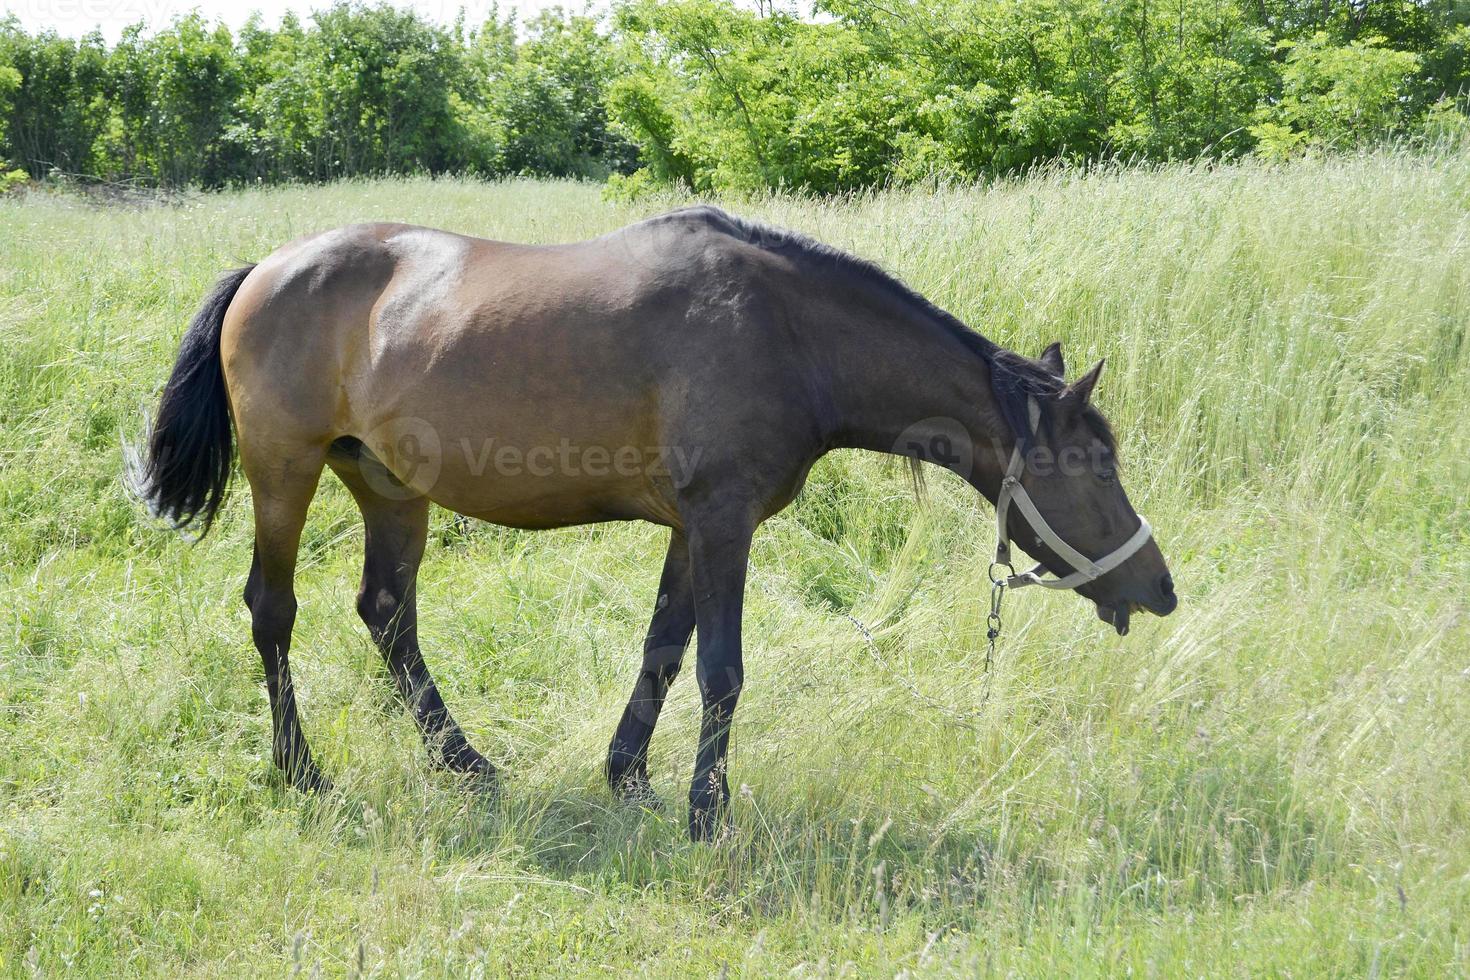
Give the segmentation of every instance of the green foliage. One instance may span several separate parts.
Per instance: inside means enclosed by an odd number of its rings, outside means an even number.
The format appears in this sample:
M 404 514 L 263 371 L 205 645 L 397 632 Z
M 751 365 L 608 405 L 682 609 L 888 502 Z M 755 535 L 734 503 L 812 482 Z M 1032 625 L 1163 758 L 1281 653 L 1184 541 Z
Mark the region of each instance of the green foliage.
M 460 163 L 453 155 L 453 142 L 443 135 L 455 128 L 448 97 L 458 79 L 457 55 L 446 34 L 413 14 L 385 6 L 358 9 L 338 5 L 315 16 L 306 74 L 314 80 L 312 95 L 321 109 L 316 131 L 324 143 L 326 175 L 445 171 Z
M 533 174 L 616 179 L 615 196 L 680 185 L 702 191 L 790 188 L 825 194 L 916 180 L 987 178 L 1058 160 L 1234 158 L 1252 152 L 1277 160 L 1315 148 L 1350 147 L 1453 130 L 1470 78 L 1470 7 L 1460 0 L 1053 0 L 913 0 L 892 6 L 868 0 L 819 0 L 810 11 L 791 0 L 761 0 L 753 9 L 734 0 L 617 0 L 609 17 L 571 16 L 557 7 L 523 24 L 495 12 L 479 27 L 442 27 L 388 4 L 341 0 L 304 23 L 289 15 L 273 30 L 252 19 L 236 36 L 192 13 L 150 33 L 137 25 L 109 50 L 96 35 L 77 41 L 22 32 L 13 18 L 0 21 L 0 65 L 20 79 L 0 99 L 0 151 L 38 177 L 57 172 L 170 185 L 206 186 L 392 173 Z
M 1155 7 L 1146 0 L 1107 5 L 1114 15 L 1105 46 L 1116 58 L 1108 100 L 1114 119 L 1106 135 L 1118 153 L 1155 159 L 1197 156 L 1204 153 L 1231 154 L 1249 147 L 1242 130 L 1252 110 L 1272 88 L 1267 31 L 1252 22 L 1240 5 L 1211 2 L 1178 2 Z
M 94 35 L 80 41 L 21 32 L 13 18 L 0 21 L 0 69 L 19 81 L 0 95 L 0 148 L 39 177 L 59 173 L 178 186 L 214 187 L 236 183 L 416 172 L 532 173 L 595 176 L 631 168 L 637 150 L 609 133 L 604 106 L 606 85 L 615 72 L 611 39 L 591 19 L 549 10 L 530 24 L 519 42 L 515 22 L 493 16 L 475 32 L 443 28 L 393 5 L 340 2 L 302 23 L 291 14 L 273 31 L 253 17 L 236 36 L 191 13 L 152 33 L 135 24 L 110 50 Z
M 1307 135 L 1281 123 L 1265 120 L 1250 127 L 1249 132 L 1256 141 L 1255 153 L 1262 159 L 1271 162 L 1283 162 L 1301 154 L 1306 149 Z
M 1466 108 L 1461 100 L 1445 98 L 1438 101 L 1429 107 L 1420 125 L 1421 136 L 1432 144 L 1461 141 L 1470 135 L 1470 117 L 1467 117 Z
M 614 118 L 639 144 L 655 147 L 654 174 L 684 180 L 698 190 L 797 186 L 827 193 L 883 181 L 891 165 L 894 124 L 909 100 L 908 81 L 876 59 L 858 34 L 839 25 L 810 23 L 778 10 L 767 16 L 732 8 L 721 0 L 680 0 L 671 4 L 644 0 L 620 7 L 618 25 L 633 50 L 627 57 L 636 79 L 622 82 L 612 103 Z
M 0 127 L 4 125 L 8 120 L 12 106 L 12 99 L 15 92 L 22 85 L 22 76 L 16 69 L 8 65 L 0 65 Z M 5 130 L 0 128 L 0 142 L 4 140 Z
M 610 170 L 629 169 L 636 150 L 610 131 L 605 106 L 609 81 L 616 72 L 611 42 L 590 17 L 566 17 L 549 10 L 530 22 L 527 39 L 517 45 L 513 21 L 487 27 L 471 50 L 476 82 L 472 100 L 466 106 L 482 151 L 475 170 L 485 173 L 537 174 L 555 176 L 602 176 Z
M 4 145 L 4 126 L 8 121 L 14 92 L 20 87 L 22 80 L 21 74 L 9 65 L 0 65 L 0 145 Z M 22 170 L 13 169 L 0 174 L 0 195 L 27 181 L 30 175 Z
M 52 34 L 26 35 L 12 18 L 0 21 L 0 64 L 19 74 L 21 80 L 4 104 L 5 118 L 0 127 L 4 140 L 0 154 L 27 169 L 33 177 L 44 177 L 53 170 L 69 173 L 93 172 L 93 144 L 106 118 L 105 91 L 108 53 L 97 34 L 75 41 Z
M 230 175 L 225 137 L 241 88 L 240 67 L 229 31 L 222 26 L 210 29 L 199 14 L 192 13 L 174 22 L 168 29 L 146 37 L 140 26 L 129 28 L 107 59 L 108 116 L 94 148 L 94 159 L 122 175 L 148 174 L 167 186 L 193 185 L 219 186 Z
M 1295 144 L 1356 145 L 1396 135 L 1440 97 L 1470 82 L 1461 9 L 1448 3 L 1366 5 L 1360 16 L 1321 15 L 1320 4 L 1261 5 L 1221 0 L 1042 0 L 1020 4 L 991 0 L 920 0 L 894 8 L 861 0 L 824 0 L 819 7 L 829 18 L 815 23 L 780 8 L 746 11 L 721 0 L 631 0 L 620 7 L 616 28 L 628 46 L 629 75 L 613 86 L 612 117 L 644 148 L 650 177 L 702 189 L 786 186 L 824 192 L 935 175 L 970 178 L 1009 172 L 1056 158 L 1087 160 L 1110 156 L 1166 159 L 1237 155 L 1259 147 L 1267 157 L 1289 154 Z
M 1373 36 L 1344 45 L 1334 45 L 1320 32 L 1299 42 L 1282 42 L 1287 55 L 1280 102 L 1265 112 L 1289 125 L 1312 143 L 1334 147 L 1353 147 L 1379 140 L 1399 131 L 1405 123 L 1406 91 L 1410 78 L 1421 62 L 1414 53 L 1386 49 L 1382 37 Z

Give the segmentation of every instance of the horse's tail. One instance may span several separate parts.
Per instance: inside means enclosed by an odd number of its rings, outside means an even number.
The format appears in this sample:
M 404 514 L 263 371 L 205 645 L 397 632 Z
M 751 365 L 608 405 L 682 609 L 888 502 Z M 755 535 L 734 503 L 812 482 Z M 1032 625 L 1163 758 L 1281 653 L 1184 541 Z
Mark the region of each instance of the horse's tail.
M 127 483 L 155 515 L 179 530 L 197 526 L 201 538 L 209 529 L 222 502 L 231 470 L 234 449 L 230 413 L 222 367 L 220 341 L 224 317 L 242 282 L 255 267 L 251 265 L 225 273 L 204 300 L 183 338 L 174 368 L 164 388 L 156 417 L 144 432 L 142 453 L 128 451 Z

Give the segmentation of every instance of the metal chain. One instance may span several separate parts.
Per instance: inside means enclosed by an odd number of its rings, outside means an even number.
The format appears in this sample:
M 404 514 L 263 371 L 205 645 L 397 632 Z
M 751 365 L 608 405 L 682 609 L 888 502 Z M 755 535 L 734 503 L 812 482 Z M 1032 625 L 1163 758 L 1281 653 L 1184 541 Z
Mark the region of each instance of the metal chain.
M 991 582 L 991 592 L 990 609 L 987 619 L 987 638 L 988 644 L 983 668 L 984 678 L 981 702 L 982 707 L 987 704 L 990 696 L 993 673 L 992 669 L 996 654 L 996 645 L 1002 631 L 1001 607 L 1008 581 L 1008 575 L 996 575 L 997 569 L 1006 569 L 1012 577 L 1016 573 L 1009 562 L 997 561 L 991 564 L 988 574 Z
M 983 668 L 984 681 L 980 702 L 972 711 L 966 712 L 964 719 L 955 719 L 968 726 L 968 718 L 978 716 L 987 705 L 990 697 L 997 643 L 1002 631 L 1001 607 L 1009 578 L 1016 574 L 1010 561 L 992 561 L 988 574 L 991 584 L 990 610 L 987 619 L 987 648 Z M 873 635 L 864 623 L 851 615 L 844 613 L 844 617 L 858 629 L 878 663 L 886 668 Z M 911 693 L 917 698 L 935 707 L 943 707 L 922 694 L 909 682 L 905 682 Z M 1004 569 L 1008 574 L 997 575 L 997 569 Z

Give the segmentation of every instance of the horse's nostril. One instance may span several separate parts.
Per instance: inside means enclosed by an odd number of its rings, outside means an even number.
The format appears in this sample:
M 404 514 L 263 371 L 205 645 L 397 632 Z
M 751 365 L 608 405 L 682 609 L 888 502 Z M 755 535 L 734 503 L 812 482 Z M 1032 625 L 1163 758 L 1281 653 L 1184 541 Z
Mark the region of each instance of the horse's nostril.
M 1172 577 L 1169 573 L 1165 573 L 1160 580 L 1159 584 L 1160 592 L 1164 598 L 1174 598 L 1174 587 Z

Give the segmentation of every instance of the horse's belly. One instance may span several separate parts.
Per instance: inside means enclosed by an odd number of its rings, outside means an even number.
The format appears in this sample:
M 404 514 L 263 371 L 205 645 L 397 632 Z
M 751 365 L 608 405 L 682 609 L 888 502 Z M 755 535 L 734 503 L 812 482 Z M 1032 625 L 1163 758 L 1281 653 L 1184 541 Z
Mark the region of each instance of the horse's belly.
M 678 523 L 671 496 L 667 497 L 642 480 L 561 475 L 539 476 L 529 473 L 512 476 L 496 474 L 442 480 L 428 490 L 428 497 L 443 507 L 484 521 L 522 529 L 545 529 L 617 520 L 642 519 L 664 524 Z

